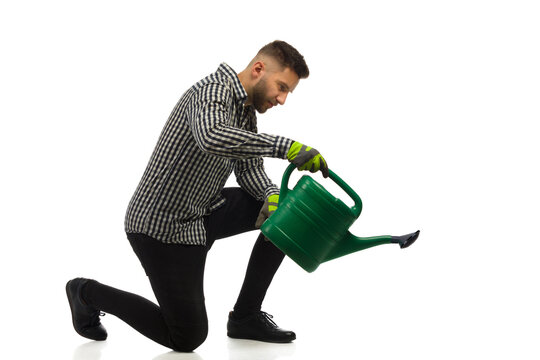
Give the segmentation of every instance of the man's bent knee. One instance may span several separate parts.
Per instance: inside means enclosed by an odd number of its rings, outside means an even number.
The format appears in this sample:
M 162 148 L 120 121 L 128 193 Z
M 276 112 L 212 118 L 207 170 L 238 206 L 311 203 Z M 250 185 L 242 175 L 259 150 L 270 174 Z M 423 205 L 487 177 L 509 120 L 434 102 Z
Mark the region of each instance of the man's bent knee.
M 177 326 L 171 327 L 170 332 L 170 348 L 178 352 L 192 352 L 198 347 L 206 340 L 208 332 L 208 325 L 201 325 L 199 326 Z

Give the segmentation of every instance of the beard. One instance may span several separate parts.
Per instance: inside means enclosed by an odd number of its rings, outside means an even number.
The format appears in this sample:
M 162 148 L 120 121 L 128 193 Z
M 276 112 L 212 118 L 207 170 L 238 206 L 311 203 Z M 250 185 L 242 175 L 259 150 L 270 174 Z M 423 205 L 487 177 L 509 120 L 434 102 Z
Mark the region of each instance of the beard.
M 256 110 L 260 113 L 265 113 L 268 108 L 268 104 L 267 106 L 268 101 L 266 98 L 266 80 L 263 78 L 254 86 L 253 91 L 253 105 Z

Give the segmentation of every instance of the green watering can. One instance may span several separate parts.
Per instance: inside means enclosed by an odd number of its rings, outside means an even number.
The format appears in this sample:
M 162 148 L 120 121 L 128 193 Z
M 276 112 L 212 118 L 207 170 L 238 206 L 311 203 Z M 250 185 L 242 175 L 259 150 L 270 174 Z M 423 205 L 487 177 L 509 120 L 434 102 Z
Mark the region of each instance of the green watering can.
M 261 228 L 262 233 L 282 251 L 304 269 L 308 272 L 313 272 L 321 263 L 355 252 L 383 244 L 396 243 L 402 248 L 408 247 L 418 238 L 420 231 L 402 236 L 392 236 L 388 235 L 371 237 L 358 237 L 347 231 L 359 216 L 362 210 L 362 202 L 359 196 L 340 178 L 333 171 L 329 170 L 329 177 L 338 185 L 353 199 L 355 204 L 350 208 L 332 195 L 321 185 L 310 176 L 303 175 L 292 191 L 288 187 L 289 178 L 295 168 L 294 164 L 290 164 L 285 172 L 282 181 L 279 205 L 276 211 L 264 223 Z

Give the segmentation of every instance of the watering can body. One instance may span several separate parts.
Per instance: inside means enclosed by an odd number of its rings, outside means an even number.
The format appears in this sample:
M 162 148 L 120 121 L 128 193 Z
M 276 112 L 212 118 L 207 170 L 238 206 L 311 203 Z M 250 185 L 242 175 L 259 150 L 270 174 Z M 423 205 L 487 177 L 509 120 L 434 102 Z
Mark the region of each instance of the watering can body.
M 392 242 L 392 236 L 380 236 L 368 238 L 362 238 L 352 235 L 348 230 L 361 213 L 362 209 L 362 202 L 359 196 L 340 178 L 333 171 L 329 170 L 329 177 L 345 191 L 354 201 L 354 206 L 350 207 L 332 195 L 321 185 L 310 176 L 302 176 L 292 191 L 287 188 L 290 176 L 295 167 L 291 163 L 284 174 L 282 182 L 279 207 L 261 228 L 262 233 L 288 256 L 308 272 L 312 272 L 322 263 L 329 260 L 374 246 Z

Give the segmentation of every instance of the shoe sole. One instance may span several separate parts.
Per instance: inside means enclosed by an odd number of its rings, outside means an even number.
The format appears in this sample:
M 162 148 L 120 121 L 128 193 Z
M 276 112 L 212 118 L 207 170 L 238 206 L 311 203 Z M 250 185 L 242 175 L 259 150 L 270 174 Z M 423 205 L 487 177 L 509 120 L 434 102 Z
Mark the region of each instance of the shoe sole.
M 66 293 L 68 300 L 71 312 L 72 318 L 72 322 L 74 330 L 81 336 L 89 339 L 98 341 L 102 341 L 106 340 L 106 336 L 105 338 L 92 338 L 82 333 L 76 328 L 75 323 L 74 310 L 72 302 L 72 296 L 70 293 L 69 287 L 73 280 L 71 280 L 67 282 L 66 287 Z
M 290 343 L 295 340 L 296 340 L 296 336 L 295 335 L 292 339 L 276 340 L 264 340 L 253 337 L 248 336 L 244 336 L 238 335 L 238 336 L 227 333 L 227 336 L 234 339 L 249 340 L 264 342 L 269 343 L 279 343 L 283 344 L 286 343 Z

